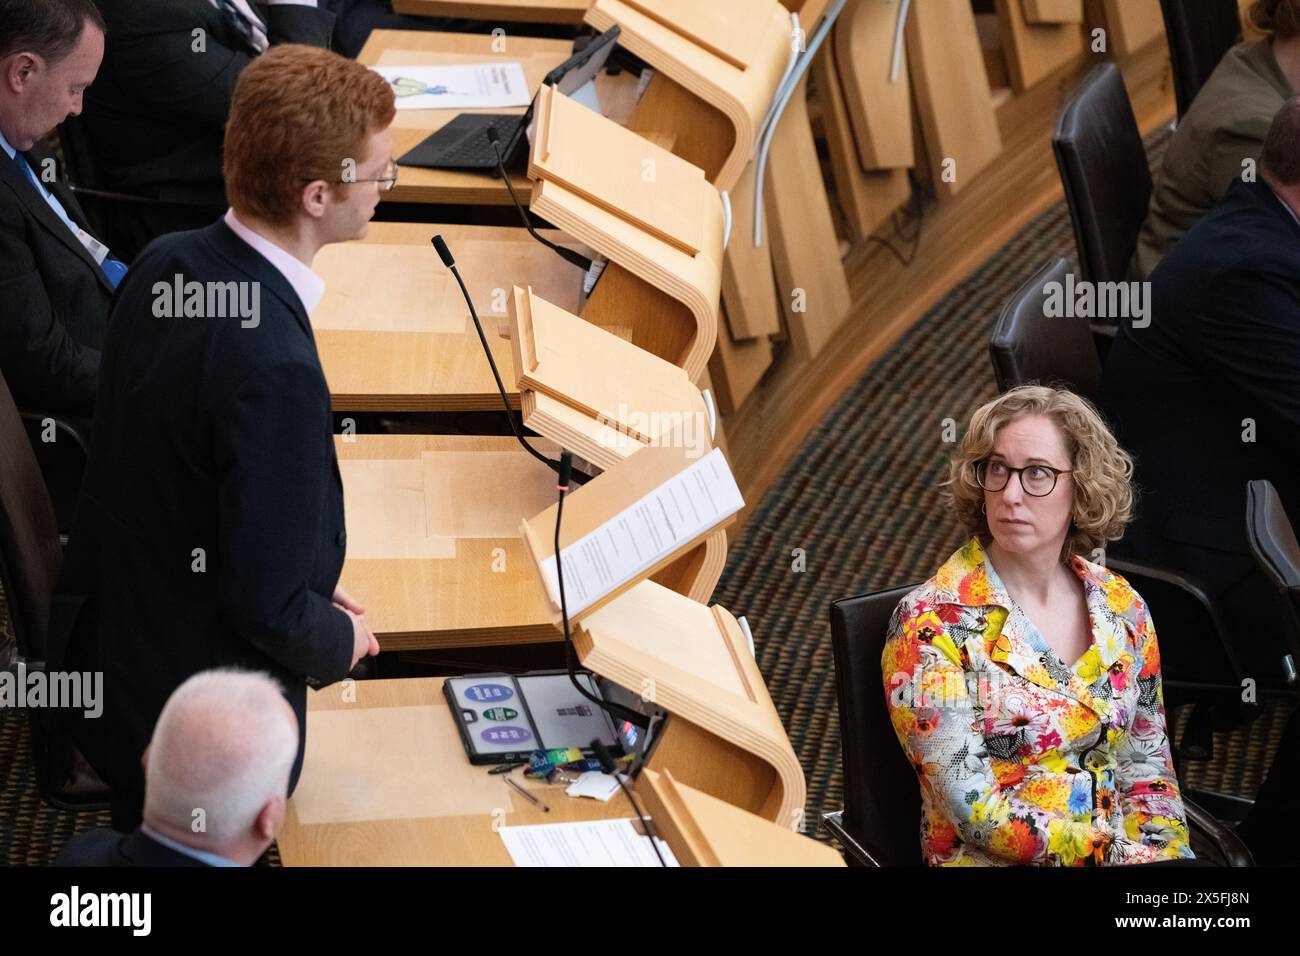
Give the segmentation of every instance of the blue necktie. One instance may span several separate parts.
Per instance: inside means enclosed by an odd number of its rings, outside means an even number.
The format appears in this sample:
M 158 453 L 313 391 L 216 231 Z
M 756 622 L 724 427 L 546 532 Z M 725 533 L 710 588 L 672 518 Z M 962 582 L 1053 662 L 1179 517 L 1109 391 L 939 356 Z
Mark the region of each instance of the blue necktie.
M 111 286 L 115 291 L 126 274 L 128 267 L 109 253 L 99 266 Z M 40 195 L 46 202 L 44 192 L 36 176 L 28 158 L 27 154 L 15 151 L 14 160 L 16 164 Z M 73 228 L 74 237 L 80 243 Z

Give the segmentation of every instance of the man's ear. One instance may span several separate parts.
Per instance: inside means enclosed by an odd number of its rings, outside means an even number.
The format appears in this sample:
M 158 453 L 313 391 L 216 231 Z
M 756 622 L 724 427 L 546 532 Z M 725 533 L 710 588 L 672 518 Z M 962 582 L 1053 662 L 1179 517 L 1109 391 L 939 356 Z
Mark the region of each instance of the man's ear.
M 300 199 L 301 208 L 310 216 L 319 219 L 325 214 L 329 198 L 330 185 L 322 180 L 316 180 L 309 183 L 303 188 Z
M 33 54 L 26 52 L 17 52 L 3 65 L 3 84 L 14 93 L 19 93 L 26 85 L 32 75 L 40 67 L 40 62 Z
M 149 753 L 152 744 L 147 745 L 141 756 L 141 764 L 143 769 L 147 772 Z
M 254 822 L 254 831 L 259 838 L 268 842 L 274 840 L 280 829 L 284 820 L 286 804 L 285 797 L 275 796 L 268 800 L 260 810 Z

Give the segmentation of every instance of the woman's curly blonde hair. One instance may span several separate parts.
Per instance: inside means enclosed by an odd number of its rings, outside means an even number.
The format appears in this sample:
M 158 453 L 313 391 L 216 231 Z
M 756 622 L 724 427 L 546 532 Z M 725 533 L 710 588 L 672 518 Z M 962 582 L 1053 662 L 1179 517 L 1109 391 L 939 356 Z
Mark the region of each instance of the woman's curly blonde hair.
M 1076 554 L 1085 558 L 1120 537 L 1132 517 L 1134 498 L 1132 487 L 1133 460 L 1119 445 L 1101 416 L 1088 401 L 1068 390 L 1039 386 L 1023 386 L 1011 390 L 976 410 L 951 462 L 945 495 L 953 512 L 966 531 L 987 541 L 991 534 L 983 508 L 985 495 L 976 478 L 976 463 L 992 454 L 998 432 L 1006 425 L 1026 417 L 1043 416 L 1051 420 L 1061 432 L 1070 460 L 1074 489 L 1071 525 L 1063 547 L 1062 560 Z

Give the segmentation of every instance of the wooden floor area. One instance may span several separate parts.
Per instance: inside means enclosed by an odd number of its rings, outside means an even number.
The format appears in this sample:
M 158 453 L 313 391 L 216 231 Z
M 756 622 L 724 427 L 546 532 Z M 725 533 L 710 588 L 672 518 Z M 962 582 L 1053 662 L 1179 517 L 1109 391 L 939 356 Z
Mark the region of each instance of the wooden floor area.
M 1005 149 L 1000 159 L 953 199 L 927 207 L 919 247 L 909 268 L 878 243 L 865 241 L 850 250 L 844 262 L 854 305 L 846 321 L 819 355 L 803 362 L 786 352 L 741 409 L 724 421 L 729 457 L 748 505 L 729 533 L 733 536 L 812 430 L 838 399 L 890 345 L 962 279 L 1063 194 L 1051 146 L 1051 133 L 1059 107 L 1085 74 L 1103 60 L 1089 57 L 1059 71 L 1023 95 L 1005 100 L 997 113 Z M 1174 119 L 1175 107 L 1167 44 L 1164 37 L 1118 62 L 1124 74 L 1137 120 L 1144 133 Z M 1041 264 L 1026 263 L 1026 277 Z M 911 244 L 893 240 L 907 249 Z

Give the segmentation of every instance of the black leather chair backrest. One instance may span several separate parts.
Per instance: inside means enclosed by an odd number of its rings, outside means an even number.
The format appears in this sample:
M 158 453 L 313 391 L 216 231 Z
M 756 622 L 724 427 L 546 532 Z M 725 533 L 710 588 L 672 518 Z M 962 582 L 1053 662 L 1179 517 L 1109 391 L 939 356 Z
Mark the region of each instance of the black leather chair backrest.
M 1227 51 L 1241 39 L 1242 30 L 1238 0 L 1161 0 L 1161 4 L 1169 46 L 1176 97 L 1178 118 L 1184 116 L 1199 91 Z
M 844 789 L 844 826 L 880 866 L 923 865 L 920 840 L 920 794 L 916 774 L 898 742 L 889 717 L 880 662 L 892 613 L 901 599 L 917 586 L 913 585 L 838 601 L 831 604 L 831 627 L 841 734 Z
M 25 428 L 4 379 L 0 375 L 0 569 L 19 654 L 28 659 L 44 660 L 49 611 L 62 557 L 55 513 Z
M 1081 277 L 1092 282 L 1125 282 L 1153 188 L 1146 153 L 1120 70 L 1113 63 L 1104 63 L 1091 71 L 1061 109 L 1052 139 L 1076 238 Z
M 1033 382 L 1065 387 L 1095 402 L 1101 369 L 1088 318 L 1064 315 L 1049 316 L 1045 307 L 1052 282 L 1060 285 L 1062 299 L 1072 265 L 1068 259 L 1059 259 L 1044 267 L 1021 287 L 1004 308 L 995 325 L 989 348 L 999 392 Z
M 1291 640 L 1293 659 L 1296 664 L 1300 664 L 1300 545 L 1280 497 L 1271 483 L 1265 479 L 1248 482 L 1247 511 L 1247 533 L 1251 549 L 1261 570 L 1276 589 L 1283 606 L 1291 610 L 1287 630 Z

